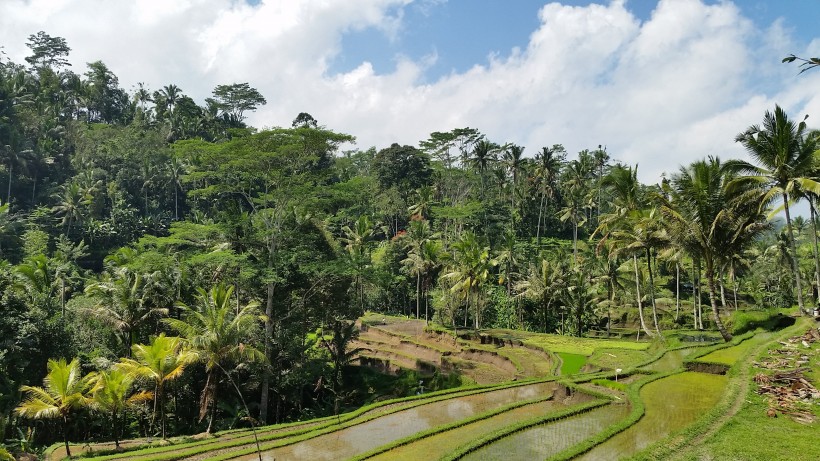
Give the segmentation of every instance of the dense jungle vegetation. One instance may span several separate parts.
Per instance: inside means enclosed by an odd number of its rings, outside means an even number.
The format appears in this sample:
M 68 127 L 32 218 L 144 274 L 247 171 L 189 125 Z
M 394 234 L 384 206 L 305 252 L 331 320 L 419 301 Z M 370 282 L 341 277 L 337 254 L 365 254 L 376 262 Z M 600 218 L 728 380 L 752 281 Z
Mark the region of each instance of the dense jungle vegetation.
M 602 146 L 571 155 L 554 139 L 535 153 L 467 127 L 435 132 L 415 145 L 356 148 L 353 134 L 338 133 L 302 112 L 290 126 L 259 130 L 245 124 L 245 115 L 267 102 L 248 82 L 218 85 L 204 102 L 195 101 L 172 83 L 153 91 L 141 84 L 132 92 L 121 88 L 116 75 L 100 60 L 76 74 L 67 61 L 70 49 L 64 39 L 41 32 L 28 38 L 31 54 L 23 64 L 0 58 L 0 436 L 38 442 L 195 433 L 248 424 L 247 418 L 270 423 L 328 414 L 356 396 L 345 385 L 354 321 L 366 311 L 408 315 L 456 329 L 495 327 L 574 335 L 606 334 L 638 328 L 641 336 L 660 337 L 667 328 L 717 329 L 728 341 L 735 326 L 720 321 L 728 309 L 799 306 L 805 313 L 820 295 L 820 261 L 817 249 L 818 135 L 777 107 L 763 115 L 761 124 L 726 133 L 746 148 L 755 163 L 710 157 L 668 172 L 657 184 L 640 184 L 635 166 L 614 161 Z M 807 202 L 811 218 L 794 216 L 794 202 Z

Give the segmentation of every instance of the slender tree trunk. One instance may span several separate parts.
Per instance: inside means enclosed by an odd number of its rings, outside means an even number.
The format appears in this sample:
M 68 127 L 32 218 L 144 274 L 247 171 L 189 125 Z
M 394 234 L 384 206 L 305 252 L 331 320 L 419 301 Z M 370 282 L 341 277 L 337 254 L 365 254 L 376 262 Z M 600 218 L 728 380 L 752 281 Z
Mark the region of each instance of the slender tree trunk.
M 10 198 L 11 194 L 12 176 L 12 165 L 10 160 L 9 165 L 9 173 L 7 191 L 7 202 L 6 202 L 9 206 L 9 211 L 10 209 Z
M 734 269 L 732 273 L 733 293 L 733 298 L 734 308 L 736 312 L 738 310 L 737 291 L 737 285 L 736 276 L 734 271 Z
M 815 278 L 817 298 L 817 305 L 820 306 L 820 251 L 818 251 L 817 222 L 816 210 L 814 204 L 814 200 L 810 198 L 809 200 L 810 210 L 813 232 L 813 244 L 815 264 Z
M 732 335 L 727 331 L 720 318 L 717 303 L 714 270 L 713 268 L 707 266 L 706 274 L 712 311 L 716 326 L 724 340 L 727 342 L 732 339 Z
M 274 288 L 273 283 L 269 283 L 267 287 L 266 305 L 265 314 L 265 354 L 270 364 L 274 364 L 272 355 L 273 351 L 272 343 L 273 331 L 274 327 L 272 318 L 273 312 Z M 267 422 L 269 401 L 270 385 L 270 371 L 266 370 L 263 374 L 261 386 L 260 409 L 260 420 L 263 424 Z
M 808 315 L 809 314 L 804 305 L 802 293 L 802 282 L 799 267 L 797 261 L 796 246 L 794 241 L 789 207 L 788 204 L 788 194 L 784 191 L 782 195 L 784 202 L 784 209 L 786 217 L 788 237 L 791 253 L 791 259 L 792 267 L 795 278 L 798 304 L 800 312 L 804 315 Z
M 179 220 L 178 213 L 178 188 L 176 182 L 174 184 L 174 189 L 175 209 L 175 220 Z
M 640 289 L 640 282 L 638 266 L 637 259 L 637 255 L 633 253 L 633 262 L 636 280 L 636 297 L 639 314 L 641 329 L 651 338 L 652 334 L 647 327 L 645 321 L 643 313 L 643 308 Z
M 540 205 L 539 206 L 539 211 L 537 227 L 537 244 L 540 249 L 541 243 L 541 228 L 543 211 L 545 206 L 545 198 L 546 194 L 542 189 Z
M 651 301 L 653 317 L 653 323 L 656 331 L 659 336 L 663 337 L 660 331 L 659 327 L 655 295 L 654 279 L 652 267 L 652 261 L 650 249 L 647 246 L 646 251 L 647 263 L 649 279 L 649 294 Z
M 720 276 L 718 279 L 718 284 L 720 293 L 721 307 L 722 309 L 726 310 L 727 306 L 727 304 L 725 294 L 725 289 L 724 278 L 725 276 L 722 272 Z
M 675 320 L 677 323 L 680 313 L 680 264 L 676 261 L 676 309 Z
M 421 274 L 420 270 L 417 274 L 417 283 L 416 292 L 417 296 L 416 301 L 416 318 L 419 319 L 420 317 L 420 312 L 421 290 Z
M 66 455 L 70 460 L 72 456 L 70 451 L 68 439 L 68 426 L 67 417 L 63 416 L 62 420 L 63 422 L 63 428 L 64 442 L 66 450 Z
M 115 450 L 119 451 L 120 447 L 119 440 L 120 433 L 119 435 L 120 428 L 118 422 L 117 411 L 115 410 L 112 414 L 112 430 L 115 442 Z

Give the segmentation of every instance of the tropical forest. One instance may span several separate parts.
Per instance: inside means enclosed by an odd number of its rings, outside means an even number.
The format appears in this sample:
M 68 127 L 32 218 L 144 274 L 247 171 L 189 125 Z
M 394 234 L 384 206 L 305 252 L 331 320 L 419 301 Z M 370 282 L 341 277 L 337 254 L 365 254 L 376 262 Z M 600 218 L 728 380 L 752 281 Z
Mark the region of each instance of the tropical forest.
M 599 143 L 569 153 L 558 139 L 545 139 L 537 152 L 482 133 L 480 128 L 444 126 L 412 145 L 357 146 L 355 133 L 341 133 L 306 112 L 295 113 L 291 125 L 261 128 L 248 125 L 248 115 L 269 102 L 248 82 L 224 82 L 199 102 L 175 84 L 126 90 L 102 60 L 72 68 L 67 40 L 41 31 L 30 35 L 25 62 L 0 59 L 0 460 L 77 458 L 159 460 L 570 459 L 819 459 L 820 371 L 820 265 L 817 206 L 820 195 L 820 135 L 803 115 L 773 105 L 755 124 L 723 133 L 747 151 L 743 159 L 707 155 L 691 164 L 673 165 L 652 183 L 639 182 L 638 165 L 624 163 Z M 784 58 L 810 71 L 820 59 Z

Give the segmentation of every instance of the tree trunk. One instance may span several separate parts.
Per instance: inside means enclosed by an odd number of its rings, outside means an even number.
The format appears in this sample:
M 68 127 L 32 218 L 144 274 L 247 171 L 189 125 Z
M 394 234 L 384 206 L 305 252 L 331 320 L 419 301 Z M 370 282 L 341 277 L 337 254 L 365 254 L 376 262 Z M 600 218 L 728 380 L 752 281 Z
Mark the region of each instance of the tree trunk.
M 795 278 L 798 304 L 800 312 L 804 315 L 808 315 L 809 313 L 805 308 L 802 293 L 802 282 L 799 267 L 797 261 L 796 246 L 794 241 L 789 207 L 788 204 L 788 194 L 784 191 L 782 195 L 784 202 L 784 208 L 787 224 L 788 237 L 791 253 L 791 259 L 792 267 Z
M 643 307 L 641 298 L 639 273 L 637 261 L 637 255 L 633 253 L 633 262 L 636 280 L 636 297 L 640 320 L 641 328 L 647 335 L 651 337 L 652 335 L 649 331 L 645 323 L 643 312 Z
M 680 313 L 680 264 L 676 261 L 676 309 L 675 320 L 677 323 Z
M 816 284 L 817 301 L 817 305 L 820 306 L 820 251 L 818 251 L 817 224 L 817 217 L 813 199 L 809 200 L 811 218 L 813 229 L 813 247 L 814 251 Z
M 717 304 L 716 295 L 715 279 L 714 274 L 714 269 L 710 267 L 707 267 L 706 274 L 713 316 L 716 326 L 724 340 L 727 342 L 732 339 L 732 335 L 727 331 L 720 318 Z
M 416 302 L 416 318 L 419 319 L 420 317 L 420 313 L 421 291 L 421 274 L 420 270 L 417 274 L 417 278 L 416 295 L 417 293 Z
M 656 304 L 654 288 L 654 278 L 652 268 L 652 261 L 650 249 L 647 246 L 646 251 L 647 263 L 649 279 L 649 293 L 651 301 L 653 317 L 653 323 L 656 331 L 659 336 L 663 337 L 660 331 L 659 327 Z
M 267 287 L 267 291 L 265 315 L 265 354 L 270 364 L 273 364 L 272 352 L 273 352 L 272 342 L 273 330 L 273 322 L 272 318 L 273 312 L 274 288 L 273 283 L 269 283 Z M 267 422 L 269 401 L 270 385 L 270 371 L 266 370 L 263 374 L 261 386 L 260 409 L 260 414 L 259 419 L 263 424 Z
M 537 244 L 539 249 L 541 244 L 541 231 L 542 217 L 545 204 L 545 192 L 542 188 L 541 201 L 539 207 L 539 211 L 537 227 Z
M 64 442 L 66 450 L 66 455 L 70 460 L 72 456 L 70 451 L 68 439 L 68 426 L 67 417 L 64 416 L 62 419 L 63 419 L 63 428 Z

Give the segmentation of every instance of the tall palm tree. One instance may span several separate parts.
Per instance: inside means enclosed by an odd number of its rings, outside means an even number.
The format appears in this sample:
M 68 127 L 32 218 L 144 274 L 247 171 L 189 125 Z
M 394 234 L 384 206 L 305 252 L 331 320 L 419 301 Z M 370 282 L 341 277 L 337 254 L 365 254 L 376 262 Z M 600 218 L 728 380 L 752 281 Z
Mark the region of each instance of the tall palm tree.
M 661 336 L 658 319 L 654 288 L 654 274 L 652 266 L 652 257 L 653 251 L 664 248 L 670 242 L 665 229 L 661 225 L 656 214 L 656 208 L 646 211 L 642 211 L 627 222 L 626 226 L 612 232 L 611 237 L 615 248 L 614 253 L 628 252 L 632 253 L 636 274 L 636 283 L 638 278 L 637 261 L 637 254 L 644 253 L 646 260 L 649 279 L 648 288 L 648 295 L 652 306 L 653 324 L 656 333 Z M 646 326 L 641 312 L 642 327 L 649 336 L 653 335 L 646 330 Z M 639 313 L 642 307 L 639 299 Z
M 449 270 L 443 277 L 453 282 L 452 291 L 460 294 L 465 301 L 465 327 L 470 306 L 474 308 L 474 324 L 476 329 L 480 329 L 483 305 L 482 290 L 483 285 L 489 278 L 490 270 L 494 263 L 489 254 L 489 247 L 483 244 L 474 233 L 467 231 L 452 246 L 454 253 Z
M 208 293 L 202 288 L 197 288 L 196 303 L 194 308 L 180 302 L 178 306 L 182 310 L 181 319 L 166 318 L 164 322 L 179 332 L 189 350 L 195 354 L 198 361 L 204 363 L 207 377 L 200 399 L 200 407 L 199 420 L 202 421 L 211 407 L 211 415 L 206 432 L 210 433 L 217 407 L 217 395 L 218 373 L 225 370 L 229 362 L 252 361 L 262 363 L 266 361 L 265 353 L 248 344 L 251 334 L 264 319 L 258 311 L 258 303 L 253 302 L 235 310 L 232 305 L 233 286 L 215 285 Z
M 434 190 L 432 186 L 423 186 L 416 190 L 416 200 L 412 205 L 408 207 L 408 211 L 411 215 L 411 219 L 418 219 L 425 220 L 430 219 L 430 209 L 434 202 Z
M 344 235 L 341 239 L 345 246 L 351 267 L 354 273 L 354 284 L 359 300 L 359 306 L 360 312 L 364 312 L 364 284 L 366 272 L 370 265 L 369 243 L 375 235 L 376 231 L 376 227 L 367 215 L 361 215 L 352 226 L 344 226 L 342 230 Z
M 85 207 L 91 203 L 91 198 L 86 196 L 78 183 L 73 181 L 65 184 L 61 187 L 62 193 L 55 196 L 59 201 L 52 209 L 56 215 L 62 217 L 62 225 L 66 226 L 66 234 L 70 236 L 73 224 L 81 222 L 85 214 Z
M 716 281 L 717 271 L 721 264 L 737 253 L 742 246 L 748 246 L 766 227 L 758 204 L 767 200 L 760 196 L 759 189 L 733 182 L 736 178 L 730 165 L 722 164 L 719 159 L 711 157 L 707 160 L 699 161 L 680 169 L 665 186 L 665 194 L 657 196 L 672 241 L 704 264 L 714 322 L 726 342 L 732 338 L 721 320 L 717 304 Z
M 778 195 L 782 198 L 787 227 L 787 236 L 791 253 L 791 265 L 795 281 L 799 308 L 805 314 L 809 314 L 804 305 L 801 274 L 798 266 L 789 203 L 796 198 L 794 194 L 798 189 L 820 191 L 820 183 L 810 178 L 810 174 L 816 163 L 814 152 L 816 147 L 811 143 L 804 142 L 807 134 L 805 120 L 797 123 L 790 119 L 782 108 L 776 105 L 774 112 L 766 111 L 762 126 L 754 125 L 736 136 L 735 140 L 743 145 L 749 154 L 761 166 L 756 166 L 744 161 L 736 161 L 733 166 L 746 175 L 742 180 L 756 182 L 767 193 L 765 203 L 769 203 L 768 199 Z
M 412 220 L 405 236 L 409 250 L 408 257 L 402 262 L 409 267 L 411 272 L 416 275 L 416 318 L 420 318 L 421 288 L 421 281 L 426 269 L 426 264 L 422 252 L 423 245 L 433 237 L 428 221 Z
M 148 381 L 153 387 L 152 395 L 153 401 L 153 414 L 151 422 L 151 429 L 155 428 L 157 414 L 159 411 L 161 426 L 161 435 L 164 440 L 166 436 L 165 391 L 168 384 L 182 375 L 186 367 L 197 359 L 197 355 L 193 352 L 183 349 L 183 339 L 178 337 L 168 337 L 163 333 L 156 337 L 148 344 L 137 344 L 132 347 L 132 354 L 134 358 L 122 358 L 117 367 L 137 380 Z
M 562 263 L 541 258 L 540 263 L 531 265 L 524 280 L 516 284 L 516 291 L 520 292 L 519 296 L 537 301 L 541 310 L 542 329 L 543 333 L 549 333 L 548 328 L 549 317 L 555 302 L 559 300 L 566 284 L 566 276 L 567 268 Z
M 553 199 L 556 194 L 556 183 L 560 173 L 565 153 L 563 146 L 559 145 L 555 145 L 551 148 L 545 147 L 536 156 L 537 165 L 535 173 L 540 183 L 540 197 L 539 212 L 536 235 L 537 242 L 540 248 L 541 240 L 541 232 L 543 220 L 548 199 Z
M 102 281 L 90 283 L 85 289 L 85 294 L 97 300 L 96 306 L 82 311 L 86 314 L 94 317 L 114 328 L 125 348 L 126 356 L 130 355 L 138 328 L 154 317 L 168 316 L 168 308 L 158 304 L 154 293 L 152 280 L 160 275 L 158 272 L 151 274 L 143 274 L 135 273 L 126 267 L 121 267 L 104 276 Z
M 88 401 L 87 392 L 90 386 L 90 382 L 88 378 L 81 375 L 79 360 L 75 358 L 68 364 L 65 359 L 54 360 L 50 359 L 47 364 L 48 373 L 44 379 L 44 387 L 22 386 L 21 390 L 28 393 L 27 398 L 14 410 L 19 417 L 37 420 L 50 419 L 59 419 L 62 427 L 67 457 L 72 458 L 68 442 L 69 417 L 73 411 L 86 406 Z
M 502 152 L 504 165 L 511 179 L 510 207 L 512 211 L 511 216 L 515 216 L 516 205 L 515 201 L 516 193 L 519 183 L 519 175 L 522 167 L 524 147 L 513 144 L 504 147 Z
M 111 419 L 111 427 L 116 449 L 121 448 L 119 443 L 122 430 L 121 418 L 127 409 L 137 404 L 151 399 L 152 394 L 145 391 L 134 393 L 132 387 L 135 378 L 116 368 L 89 374 L 88 378 L 93 385 L 90 391 L 91 395 L 90 406 L 96 410 L 109 415 Z

